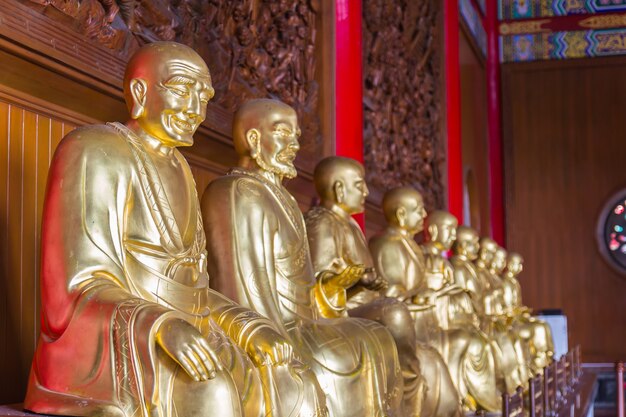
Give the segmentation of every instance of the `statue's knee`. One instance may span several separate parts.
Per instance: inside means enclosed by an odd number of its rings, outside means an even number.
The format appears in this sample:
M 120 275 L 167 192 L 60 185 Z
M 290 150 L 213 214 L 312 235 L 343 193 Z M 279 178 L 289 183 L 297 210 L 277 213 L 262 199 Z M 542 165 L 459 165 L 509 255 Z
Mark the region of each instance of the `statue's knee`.
M 393 299 L 394 302 L 387 304 L 384 309 L 383 320 L 383 324 L 387 327 L 399 331 L 404 331 L 408 328 L 412 329 L 413 321 L 407 306 L 403 303 Z
M 231 417 L 239 417 L 243 416 L 241 401 L 237 388 L 230 374 L 226 371 L 218 371 L 213 379 L 202 381 L 195 381 L 186 376 L 179 378 L 174 389 L 173 398 L 177 412 L 179 417 L 190 417 L 202 415 L 210 415 L 216 410 L 220 410 L 220 416 Z

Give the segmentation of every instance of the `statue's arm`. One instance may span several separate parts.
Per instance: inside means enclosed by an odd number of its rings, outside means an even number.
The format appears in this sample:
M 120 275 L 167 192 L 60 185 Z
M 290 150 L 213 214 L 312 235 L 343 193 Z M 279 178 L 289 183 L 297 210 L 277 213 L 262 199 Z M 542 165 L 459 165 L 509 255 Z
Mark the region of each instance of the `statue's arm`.
M 256 184 L 250 180 L 223 177 L 210 184 L 202 197 L 202 211 L 207 240 L 209 276 L 223 285 L 228 282 L 234 289 L 232 297 L 236 302 L 248 307 L 277 324 L 282 322 L 277 298 L 274 247 L 274 240 L 277 229 L 277 221 L 271 205 Z M 218 288 L 222 291 L 227 288 Z
M 370 241 L 369 247 L 373 260 L 375 269 L 378 273 L 389 285 L 385 292 L 386 296 L 404 300 L 407 296 L 407 287 L 406 283 L 411 279 L 406 275 L 412 272 L 407 266 L 407 263 L 400 248 L 390 242 L 386 242 L 377 239 Z
M 305 215 L 307 234 L 311 256 L 316 275 L 319 279 L 321 273 L 341 274 L 347 268 L 351 266 L 342 255 L 342 249 L 340 239 L 336 225 L 329 216 L 313 210 Z

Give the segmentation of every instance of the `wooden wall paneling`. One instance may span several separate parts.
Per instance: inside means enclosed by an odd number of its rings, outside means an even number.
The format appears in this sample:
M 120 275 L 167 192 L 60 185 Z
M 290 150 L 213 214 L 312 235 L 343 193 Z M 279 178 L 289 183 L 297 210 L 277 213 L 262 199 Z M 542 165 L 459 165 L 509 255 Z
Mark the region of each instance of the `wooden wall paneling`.
M 626 160 L 623 114 L 626 103 L 626 80 L 623 76 L 626 65 L 625 57 L 524 64 L 508 64 L 503 67 L 503 112 L 507 247 L 525 256 L 525 270 L 520 278 L 525 302 L 533 308 L 562 308 L 568 319 L 570 344 L 581 344 L 585 362 L 612 362 L 626 355 L 626 278 L 613 271 L 604 261 L 596 250 L 595 229 L 600 209 L 611 194 L 626 185 L 623 167 Z
M 39 331 L 39 282 L 38 278 L 39 234 L 46 182 L 51 153 L 65 133 L 74 128 L 73 124 L 31 111 L 13 103 L 0 100 L 0 159 L 4 168 L 0 175 L 0 366 L 2 388 L 0 392 L 0 403 L 20 401 L 23 396 L 27 378 Z

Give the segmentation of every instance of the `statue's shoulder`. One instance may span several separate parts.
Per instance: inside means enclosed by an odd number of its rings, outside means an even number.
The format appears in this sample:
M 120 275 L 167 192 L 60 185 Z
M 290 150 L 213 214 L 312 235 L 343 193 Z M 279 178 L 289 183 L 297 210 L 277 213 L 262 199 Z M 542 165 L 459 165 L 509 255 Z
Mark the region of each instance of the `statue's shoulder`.
M 403 245 L 401 236 L 396 233 L 391 233 L 387 230 L 385 230 L 378 234 L 377 234 L 370 239 L 368 245 L 371 252 L 382 253 L 386 253 L 390 251 L 396 253 L 406 251 Z
M 382 246 L 387 245 L 396 245 L 402 243 L 402 238 L 399 234 L 390 232 L 390 231 L 386 229 L 373 236 L 370 240 L 370 245 Z
M 314 206 L 308 210 L 304 216 L 307 226 L 321 223 L 322 222 L 332 222 L 336 219 L 334 213 L 330 210 L 324 207 L 320 206 Z
M 110 164 L 114 158 L 127 158 L 130 154 L 126 139 L 113 126 L 102 124 L 100 125 L 89 125 L 80 127 L 75 129 L 66 135 L 59 144 L 57 149 L 57 153 L 70 154 L 74 155 L 78 154 L 84 157 L 93 157 L 94 161 L 103 160 L 107 160 Z
M 253 203 L 256 201 L 260 202 L 266 200 L 269 194 L 263 183 L 259 180 L 251 176 L 239 174 L 232 172 L 228 174 L 217 178 L 210 183 L 205 192 L 205 196 L 213 198 L 225 198 L 223 199 L 235 198 L 238 200 L 246 200 L 246 203 Z

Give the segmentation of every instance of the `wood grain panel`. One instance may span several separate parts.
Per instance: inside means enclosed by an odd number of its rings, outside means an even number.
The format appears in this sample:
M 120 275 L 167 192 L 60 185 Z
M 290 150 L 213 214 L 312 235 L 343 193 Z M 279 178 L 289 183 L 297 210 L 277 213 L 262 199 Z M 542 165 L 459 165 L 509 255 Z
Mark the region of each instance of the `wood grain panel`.
M 569 319 L 570 344 L 581 344 L 585 361 L 612 362 L 626 355 L 626 277 L 618 275 L 603 261 L 596 249 L 595 229 L 599 211 L 607 198 L 616 190 L 626 186 L 624 167 L 626 149 L 623 111 L 626 107 L 626 57 L 527 64 L 511 64 L 504 66 L 503 83 L 507 247 L 525 256 L 525 271 L 521 277 L 524 301 L 533 308 L 562 308 Z
M 3 167 L 0 174 L 0 371 L 4 388 L 0 390 L 0 403 L 21 401 L 39 331 L 39 281 L 38 277 L 39 235 L 47 175 L 51 153 L 65 133 L 74 128 L 74 124 L 67 121 L 36 113 L 9 102 L 0 100 L 0 160 Z

